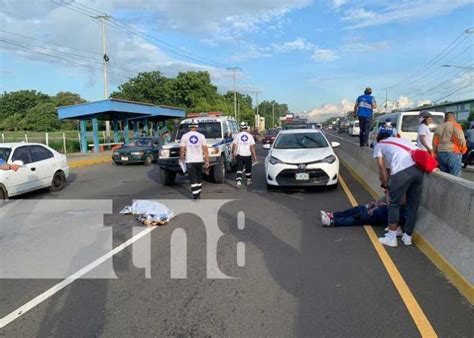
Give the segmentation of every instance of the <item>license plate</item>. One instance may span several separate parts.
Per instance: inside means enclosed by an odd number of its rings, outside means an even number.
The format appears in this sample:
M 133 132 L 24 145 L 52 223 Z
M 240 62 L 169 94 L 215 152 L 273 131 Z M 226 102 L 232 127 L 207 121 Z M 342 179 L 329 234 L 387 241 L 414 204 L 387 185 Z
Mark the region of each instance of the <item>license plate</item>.
M 128 161 L 128 157 L 123 157 L 122 155 L 121 160 L 124 161 Z
M 307 173 L 296 173 L 295 178 L 297 180 L 309 180 L 309 174 Z

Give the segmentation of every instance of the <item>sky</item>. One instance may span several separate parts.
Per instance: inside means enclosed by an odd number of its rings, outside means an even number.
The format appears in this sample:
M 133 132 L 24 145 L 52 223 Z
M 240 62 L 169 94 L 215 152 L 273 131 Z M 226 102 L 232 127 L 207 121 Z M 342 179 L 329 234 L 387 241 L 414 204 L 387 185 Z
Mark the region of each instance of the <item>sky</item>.
M 88 100 L 104 99 L 102 64 L 102 42 L 101 23 L 92 16 L 110 14 L 106 27 L 107 53 L 110 59 L 109 92 L 115 91 L 119 85 L 140 72 L 158 70 L 168 76 L 176 76 L 179 71 L 207 70 L 221 93 L 232 89 L 232 67 L 240 67 L 236 72 L 237 90 L 254 96 L 258 90 L 260 100 L 273 100 L 288 104 L 291 112 L 308 115 L 309 119 L 318 120 L 351 110 L 357 97 L 368 85 L 372 88 L 381 110 L 387 98 L 387 109 L 409 107 L 424 103 L 474 97 L 474 0 L 419 0 L 415 1 L 363 0 L 225 0 L 0 0 L 0 91 L 34 89 L 53 95 L 60 91 L 76 92 Z M 442 67 L 445 63 L 460 67 Z

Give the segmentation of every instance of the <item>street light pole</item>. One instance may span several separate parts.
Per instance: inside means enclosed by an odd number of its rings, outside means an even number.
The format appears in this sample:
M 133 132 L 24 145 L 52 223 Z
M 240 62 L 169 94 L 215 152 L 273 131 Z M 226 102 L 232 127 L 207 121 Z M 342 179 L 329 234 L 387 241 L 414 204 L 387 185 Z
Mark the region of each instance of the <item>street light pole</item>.
M 470 66 L 465 66 L 453 65 L 445 64 L 447 65 L 442 65 L 442 67 L 446 67 L 457 68 L 468 70 L 474 70 L 474 67 Z

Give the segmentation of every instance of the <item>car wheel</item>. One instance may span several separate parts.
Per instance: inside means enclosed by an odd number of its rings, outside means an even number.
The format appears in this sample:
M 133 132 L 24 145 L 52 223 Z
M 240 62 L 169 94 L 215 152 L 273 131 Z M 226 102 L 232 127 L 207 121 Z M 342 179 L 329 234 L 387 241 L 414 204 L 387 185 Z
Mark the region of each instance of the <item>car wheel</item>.
M 147 155 L 145 159 L 144 164 L 145 166 L 149 166 L 151 165 L 153 161 L 153 157 L 151 155 Z
M 175 182 L 176 176 L 176 172 L 164 169 L 160 169 L 160 183 L 163 185 L 169 186 L 174 184 Z
M 54 175 L 52 181 L 52 185 L 51 183 L 50 190 L 52 192 L 57 192 L 63 190 L 65 186 L 66 182 L 66 177 L 63 171 L 57 171 Z
M 216 183 L 224 183 L 226 178 L 225 157 L 223 156 L 222 155 L 219 159 L 218 163 L 212 169 L 213 178 Z
M 0 204 L 3 201 L 8 199 L 8 196 L 5 190 L 1 187 L 0 188 Z

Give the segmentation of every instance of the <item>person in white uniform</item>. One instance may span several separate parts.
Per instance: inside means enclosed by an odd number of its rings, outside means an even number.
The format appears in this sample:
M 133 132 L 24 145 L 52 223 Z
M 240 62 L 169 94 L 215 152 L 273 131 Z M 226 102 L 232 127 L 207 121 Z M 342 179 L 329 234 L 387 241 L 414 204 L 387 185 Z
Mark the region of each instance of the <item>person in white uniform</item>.
M 234 138 L 232 148 L 232 152 L 233 156 L 237 158 L 237 171 L 236 182 L 237 188 L 241 188 L 243 177 L 243 171 L 245 167 L 246 184 L 251 186 L 252 182 L 252 158 L 255 163 L 257 160 L 255 148 L 255 141 L 252 135 L 248 131 L 249 125 L 245 122 L 241 122 L 240 127 L 240 131 Z
M 185 161 L 190 180 L 192 194 L 194 199 L 198 199 L 200 196 L 202 188 L 202 178 L 203 164 L 205 169 L 209 169 L 209 155 L 207 146 L 205 136 L 197 131 L 198 123 L 194 120 L 192 120 L 189 126 L 190 131 L 186 133 L 181 137 L 180 146 L 180 160 Z

